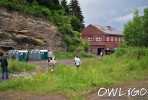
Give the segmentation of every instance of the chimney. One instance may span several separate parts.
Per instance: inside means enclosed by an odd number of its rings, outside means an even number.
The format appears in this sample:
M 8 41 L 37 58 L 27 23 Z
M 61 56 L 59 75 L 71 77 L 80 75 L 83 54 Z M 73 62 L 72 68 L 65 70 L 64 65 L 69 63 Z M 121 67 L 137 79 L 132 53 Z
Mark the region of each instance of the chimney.
M 111 26 L 105 26 L 109 29 L 107 30 L 112 30 Z

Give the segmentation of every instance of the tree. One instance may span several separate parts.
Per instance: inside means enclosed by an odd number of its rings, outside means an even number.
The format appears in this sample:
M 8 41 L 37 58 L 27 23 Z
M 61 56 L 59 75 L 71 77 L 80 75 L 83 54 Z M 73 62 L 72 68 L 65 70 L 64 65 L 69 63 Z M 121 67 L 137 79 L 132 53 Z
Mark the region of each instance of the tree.
M 124 33 L 123 31 L 124 35 L 125 44 L 129 46 L 144 46 L 144 33 L 143 29 L 144 31 L 143 26 L 144 22 L 142 17 L 139 15 L 139 11 L 137 10 L 134 12 L 133 19 L 126 24 L 124 28 Z
M 84 19 L 83 15 L 82 14 L 81 8 L 80 8 L 78 0 L 71 0 L 70 4 L 69 5 L 70 14 L 71 16 L 75 16 L 79 19 L 81 23 L 84 23 L 83 19 Z
M 147 7 L 144 11 L 144 36 L 145 46 L 148 47 L 148 9 Z
M 83 43 L 83 47 L 85 52 L 88 52 L 90 48 L 90 45 L 88 41 L 84 41 Z
M 77 17 L 73 16 L 71 19 L 71 25 L 73 29 L 74 30 L 80 32 L 81 31 L 83 27 L 80 21 Z
M 33 0 L 25 0 L 28 2 L 33 3 L 35 1 Z
M 59 0 L 50 0 L 50 2 L 49 9 L 54 10 L 59 10 L 60 9 L 60 5 Z
M 69 8 L 67 4 L 67 1 L 66 0 L 62 0 L 61 3 L 61 4 L 63 7 L 66 15 L 69 15 Z

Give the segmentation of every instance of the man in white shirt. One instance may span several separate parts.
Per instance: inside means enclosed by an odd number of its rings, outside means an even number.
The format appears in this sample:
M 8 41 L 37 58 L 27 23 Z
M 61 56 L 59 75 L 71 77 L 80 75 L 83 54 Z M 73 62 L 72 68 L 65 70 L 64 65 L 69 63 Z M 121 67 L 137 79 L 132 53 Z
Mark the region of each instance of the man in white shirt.
M 75 59 L 75 64 L 77 68 L 80 67 L 81 62 L 80 57 L 79 59 L 77 55 Z

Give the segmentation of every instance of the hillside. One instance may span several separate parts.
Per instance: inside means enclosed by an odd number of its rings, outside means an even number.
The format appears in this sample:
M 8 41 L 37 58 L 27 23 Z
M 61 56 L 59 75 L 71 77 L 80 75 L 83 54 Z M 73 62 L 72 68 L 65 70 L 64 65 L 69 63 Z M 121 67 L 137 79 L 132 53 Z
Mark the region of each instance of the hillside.
M 13 49 L 11 48 L 18 49 L 27 49 L 25 48 L 34 49 L 38 49 L 36 48 L 43 49 L 47 49 L 56 51 L 61 50 L 66 50 L 66 46 L 62 40 L 62 39 L 58 30 L 58 27 L 48 20 L 41 18 L 34 17 L 30 15 L 23 15 L 15 11 L 9 11 L 3 8 L 0 8 L 0 49 L 4 50 Z
M 4 40 L 6 41 L 0 43 L 0 49 L 4 49 L 6 50 L 14 48 L 12 47 L 21 48 L 28 48 L 51 49 L 55 51 L 63 50 L 72 51 L 76 51 L 78 47 L 82 46 L 82 43 L 80 38 L 82 34 L 78 33 L 84 28 L 84 24 L 83 18 L 84 18 L 80 9 L 79 3 L 77 2 L 71 2 L 69 5 L 65 0 L 59 1 L 60 0 L 55 0 L 48 2 L 48 0 L 18 0 L 0 0 L 1 15 L 0 16 L 1 19 L 0 24 L 1 22 L 0 29 L 1 37 L 6 39 L 7 40 L 3 39 L 2 41 Z M 71 8 L 73 4 L 76 4 L 76 7 Z M 79 8 L 77 12 L 77 9 L 75 12 L 75 8 Z M 68 10 L 68 12 L 65 11 L 66 7 Z M 4 8 L 6 9 L 8 10 L 4 10 Z M 12 39 L 7 39 L 10 38 Z

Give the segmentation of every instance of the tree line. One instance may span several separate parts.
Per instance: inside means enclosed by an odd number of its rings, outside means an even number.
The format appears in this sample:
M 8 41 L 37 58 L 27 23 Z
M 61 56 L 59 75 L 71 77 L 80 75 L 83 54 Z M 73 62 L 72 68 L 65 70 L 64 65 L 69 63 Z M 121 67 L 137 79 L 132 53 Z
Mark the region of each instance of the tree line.
M 125 45 L 129 46 L 144 47 L 148 47 L 148 8 L 147 8 L 145 9 L 144 10 L 144 15 L 140 15 L 138 10 L 135 10 L 135 11 L 133 15 L 133 19 L 131 20 L 125 25 L 123 33 L 124 33 L 124 35 Z

